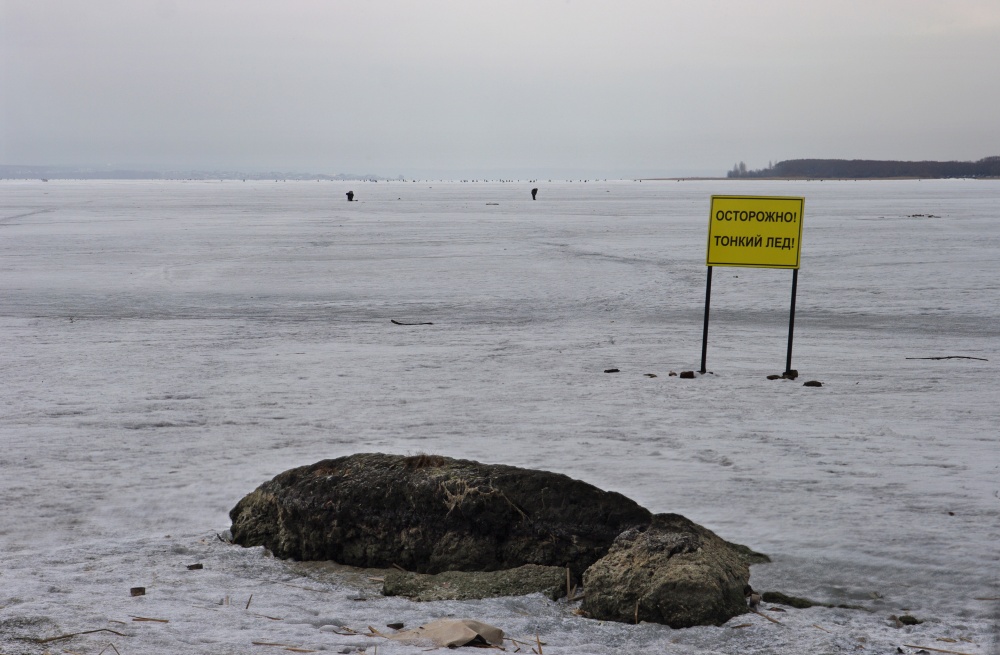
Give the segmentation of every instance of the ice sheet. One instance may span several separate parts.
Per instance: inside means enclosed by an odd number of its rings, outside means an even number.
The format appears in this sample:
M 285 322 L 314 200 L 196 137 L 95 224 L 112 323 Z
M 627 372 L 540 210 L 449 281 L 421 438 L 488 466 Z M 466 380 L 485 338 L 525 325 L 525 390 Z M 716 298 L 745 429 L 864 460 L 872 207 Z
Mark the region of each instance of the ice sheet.
M 98 652 L 112 642 L 121 653 L 280 652 L 252 641 L 335 651 L 349 647 L 392 654 L 420 651 L 373 637 L 341 636 L 322 626 L 415 625 L 451 614 L 491 622 L 519 639 L 541 635 L 547 653 L 886 653 L 910 643 L 975 654 L 997 653 L 999 600 L 1000 590 L 1000 459 L 997 448 L 1000 311 L 1000 182 L 963 180 L 868 182 L 724 182 L 403 183 L 108 181 L 0 181 L 0 499 L 0 653 Z M 426 452 L 558 471 L 631 496 L 655 512 L 677 512 L 775 559 L 752 570 L 753 587 L 868 608 L 771 611 L 782 626 L 750 614 L 719 628 L 682 630 L 592 622 L 540 597 L 423 605 L 380 596 L 364 575 L 327 575 L 220 542 L 230 508 L 246 493 L 286 468 L 360 451 Z M 667 373 L 700 367 L 709 196 L 714 193 L 805 196 L 806 207 L 793 359 L 799 381 L 767 381 L 765 375 L 784 371 L 791 273 L 783 270 L 715 268 L 706 376 L 684 381 Z M 114 629 L 45 645 L 22 640 L 94 629 Z M 917 627 L 891 628 L 887 617 L 908 613 L 927 621 Z M 148 596 L 129 597 L 131 586 L 146 586 Z M 954 355 L 987 359 L 911 359 Z

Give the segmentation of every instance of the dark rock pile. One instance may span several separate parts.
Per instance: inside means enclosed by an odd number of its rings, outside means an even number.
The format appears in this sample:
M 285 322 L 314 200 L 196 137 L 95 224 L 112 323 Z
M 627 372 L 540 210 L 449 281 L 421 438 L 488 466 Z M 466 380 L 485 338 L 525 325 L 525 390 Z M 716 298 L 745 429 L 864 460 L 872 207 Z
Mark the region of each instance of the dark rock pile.
M 619 621 L 654 621 L 676 627 L 721 623 L 748 610 L 743 595 L 755 554 L 745 547 L 730 543 L 679 515 L 654 515 L 626 497 L 556 473 L 426 455 L 409 457 L 383 454 L 356 454 L 285 471 L 244 497 L 230 512 L 233 542 L 245 546 L 264 546 L 278 557 L 302 560 L 329 560 L 352 566 L 402 569 L 422 574 L 469 571 L 494 572 L 532 565 L 569 569 L 572 581 L 583 579 L 586 595 L 583 610 L 594 618 Z M 399 594 L 430 598 L 438 592 L 402 590 L 417 583 L 435 586 L 438 582 L 401 577 Z

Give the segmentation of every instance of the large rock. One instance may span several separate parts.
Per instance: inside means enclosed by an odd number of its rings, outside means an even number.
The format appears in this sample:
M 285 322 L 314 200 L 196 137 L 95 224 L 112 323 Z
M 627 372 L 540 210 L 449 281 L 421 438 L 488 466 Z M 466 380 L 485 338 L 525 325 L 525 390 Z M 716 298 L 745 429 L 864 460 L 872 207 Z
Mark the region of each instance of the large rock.
M 582 608 L 591 618 L 631 623 L 645 621 L 666 624 L 675 629 L 700 625 L 721 625 L 734 616 L 748 612 L 744 591 L 749 579 L 750 550 L 725 541 L 707 529 L 677 514 L 659 514 L 654 516 L 650 526 L 628 529 L 617 538 L 607 555 L 589 568 L 583 579 L 586 594 Z
M 244 497 L 231 511 L 233 541 L 244 546 L 264 546 L 279 557 L 303 560 L 329 560 L 361 567 L 389 567 L 395 564 L 412 572 L 435 573 L 451 570 L 490 571 L 527 565 L 568 566 L 576 577 L 605 554 L 619 533 L 633 526 L 650 524 L 651 513 L 626 497 L 559 474 L 427 455 L 411 457 L 380 454 L 356 454 L 286 471 Z

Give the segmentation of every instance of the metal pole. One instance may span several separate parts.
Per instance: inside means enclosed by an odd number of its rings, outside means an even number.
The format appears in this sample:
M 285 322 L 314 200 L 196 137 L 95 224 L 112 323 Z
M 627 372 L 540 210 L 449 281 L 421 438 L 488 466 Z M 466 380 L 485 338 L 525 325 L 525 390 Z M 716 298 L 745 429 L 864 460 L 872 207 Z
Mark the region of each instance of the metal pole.
M 704 316 L 703 341 L 701 359 L 701 366 L 700 373 L 706 374 L 707 346 L 707 342 L 709 323 L 709 314 L 711 291 L 712 275 L 713 267 L 708 265 L 706 292 L 706 296 Z
M 786 363 L 786 373 L 792 372 L 792 351 L 795 311 L 797 288 L 798 269 L 793 269 L 790 313 L 788 339 Z

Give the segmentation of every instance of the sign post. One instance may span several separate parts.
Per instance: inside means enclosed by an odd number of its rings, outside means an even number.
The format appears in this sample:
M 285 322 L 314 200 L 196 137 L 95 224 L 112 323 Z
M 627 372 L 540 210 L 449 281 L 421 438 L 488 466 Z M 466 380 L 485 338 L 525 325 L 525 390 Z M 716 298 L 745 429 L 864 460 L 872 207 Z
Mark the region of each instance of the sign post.
M 706 373 L 707 345 L 712 268 L 718 266 L 793 269 L 793 275 L 786 366 L 786 374 L 791 372 L 793 329 L 805 198 L 795 197 L 742 196 L 721 196 L 712 195 L 706 260 L 708 269 L 701 366 L 701 373 Z
M 790 374 L 792 370 L 791 366 L 792 358 L 792 347 L 794 326 L 795 308 L 797 287 L 798 269 L 793 269 L 791 300 L 788 337 L 785 375 Z
M 709 313 L 711 293 L 712 275 L 713 267 L 708 265 L 707 272 L 706 297 L 704 315 L 703 340 L 701 358 L 701 366 L 700 371 L 703 375 L 706 371 L 707 349 L 707 343 L 709 323 Z

